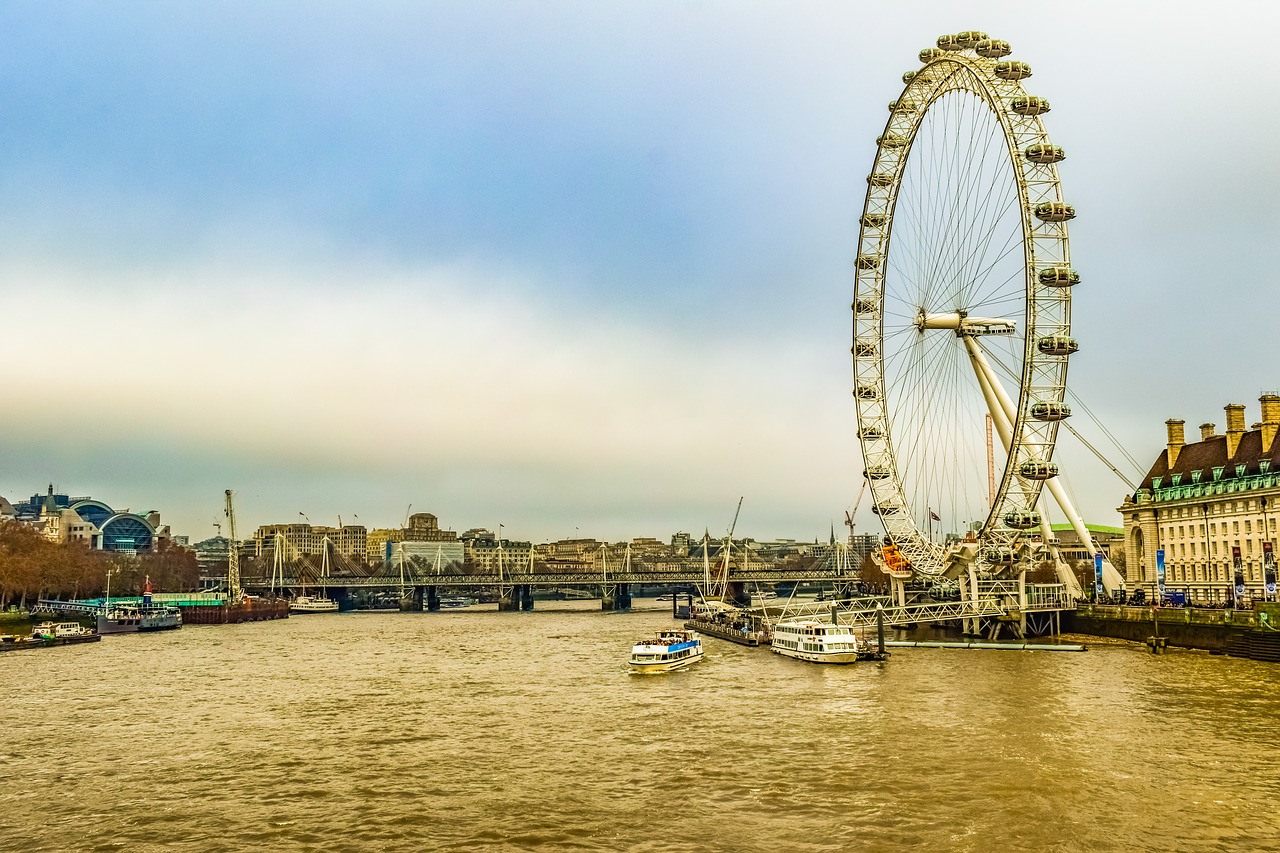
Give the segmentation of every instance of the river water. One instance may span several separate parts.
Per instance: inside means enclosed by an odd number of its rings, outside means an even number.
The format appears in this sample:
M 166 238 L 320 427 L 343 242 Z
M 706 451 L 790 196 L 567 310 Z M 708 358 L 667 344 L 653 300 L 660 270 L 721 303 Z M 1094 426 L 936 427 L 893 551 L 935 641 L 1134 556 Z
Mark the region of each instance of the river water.
M 187 627 L 175 633 L 106 637 L 102 643 L 0 655 L 0 851 L 478 850 L 803 851 L 888 850 L 1280 850 L 1280 666 L 1184 651 L 1153 658 L 1138 646 L 1092 641 L 1088 653 L 901 649 L 884 664 L 820 667 L 707 638 L 707 659 L 686 672 L 632 676 L 624 663 L 631 644 L 649 630 L 674 624 L 661 604 L 629 614 L 602 614 L 597 603 L 539 602 L 534 613 L 501 613 L 488 608 L 430 614 L 358 613 L 303 616 L 273 623 Z

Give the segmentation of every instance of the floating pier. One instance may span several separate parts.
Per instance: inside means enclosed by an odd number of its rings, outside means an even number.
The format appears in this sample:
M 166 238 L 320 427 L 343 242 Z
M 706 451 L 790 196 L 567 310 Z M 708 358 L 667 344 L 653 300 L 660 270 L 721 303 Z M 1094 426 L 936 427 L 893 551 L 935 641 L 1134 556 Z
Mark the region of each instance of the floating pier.
M 1076 652 L 1087 651 L 1087 646 L 1080 644 L 1045 644 L 1006 642 L 959 642 L 937 641 L 885 641 L 884 645 L 890 647 L 977 649 Z

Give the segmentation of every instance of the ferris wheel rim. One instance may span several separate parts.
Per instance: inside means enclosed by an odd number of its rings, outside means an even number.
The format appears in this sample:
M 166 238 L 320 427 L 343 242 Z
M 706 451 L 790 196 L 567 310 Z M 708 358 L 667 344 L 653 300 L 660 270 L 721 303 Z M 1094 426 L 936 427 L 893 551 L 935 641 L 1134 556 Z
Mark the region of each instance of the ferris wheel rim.
M 903 92 L 890 105 L 890 116 L 879 139 L 860 222 L 854 301 L 854 394 L 858 417 L 858 436 L 873 497 L 873 511 L 879 516 L 886 533 L 920 573 L 937 574 L 943 570 L 943 549 L 921 530 L 916 520 L 920 508 L 908 506 L 896 450 L 885 384 L 886 279 L 893 228 L 902 182 L 924 120 L 942 97 L 962 92 L 975 96 L 991 110 L 1004 137 L 1004 150 L 1016 183 L 1023 252 L 1025 308 L 1022 374 L 1018 379 L 1008 452 L 997 490 L 977 540 L 1010 552 L 1033 521 L 1039 526 L 1038 503 L 1043 480 L 1023 475 L 1050 471 L 1059 418 L 1032 416 L 1033 403 L 1052 415 L 1063 412 L 1068 353 L 1047 352 L 1039 345 L 1046 330 L 1066 341 L 1070 339 L 1070 285 L 1079 279 L 1071 267 L 1066 223 L 1075 213 L 1064 201 L 1056 164 L 1063 155 L 1050 141 L 1040 116 L 1048 110 L 1048 102 L 1025 93 L 1020 81 L 1031 74 L 1026 63 L 1003 60 L 1009 45 L 974 32 L 939 38 L 938 46 L 921 52 L 922 68 L 905 74 Z

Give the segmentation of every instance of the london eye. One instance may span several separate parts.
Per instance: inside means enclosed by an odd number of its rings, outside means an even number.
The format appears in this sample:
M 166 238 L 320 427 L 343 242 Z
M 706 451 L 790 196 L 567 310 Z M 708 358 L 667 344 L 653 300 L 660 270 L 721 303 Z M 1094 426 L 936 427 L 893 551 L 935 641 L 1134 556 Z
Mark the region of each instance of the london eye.
M 943 575 L 957 540 L 975 543 L 974 560 L 994 574 L 1018 562 L 1020 547 L 1035 538 L 1052 541 L 1040 494 L 1048 488 L 1075 524 L 1053 460 L 1059 423 L 1072 413 L 1064 401 L 1069 360 L 1079 347 L 1071 334 L 1071 291 L 1081 278 L 1071 265 L 1067 223 L 1076 213 L 1063 194 L 1058 168 L 1065 155 L 1045 130 L 1049 100 L 1024 88 L 1032 67 L 1010 57 L 1010 45 L 976 31 L 943 36 L 919 54 L 920 66 L 903 74 L 904 89 L 889 105 L 889 117 L 877 145 L 860 222 L 853 303 L 853 366 L 858 435 L 875 512 L 893 544 L 918 575 Z

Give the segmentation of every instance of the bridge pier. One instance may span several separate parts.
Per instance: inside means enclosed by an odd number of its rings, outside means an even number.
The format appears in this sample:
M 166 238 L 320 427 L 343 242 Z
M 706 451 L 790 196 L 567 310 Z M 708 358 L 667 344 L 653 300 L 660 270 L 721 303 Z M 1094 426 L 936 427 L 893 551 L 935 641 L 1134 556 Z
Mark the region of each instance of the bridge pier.
M 618 583 L 604 588 L 601 602 L 603 611 L 617 612 L 629 610 L 632 604 L 632 597 L 630 591 L 630 583 Z
M 434 586 L 426 587 L 426 608 L 428 612 L 439 612 L 441 605 L 438 588 Z
M 500 588 L 498 607 L 499 612 L 533 611 L 534 607 L 532 591 L 532 585 L 525 584 Z
M 354 608 L 350 589 L 345 587 L 329 587 L 326 591 L 329 596 L 337 603 L 340 612 L 350 611 Z
M 407 595 L 401 598 L 399 604 L 401 612 L 421 612 L 423 609 L 423 591 L 422 587 L 415 587 L 410 588 Z
M 499 612 L 508 612 L 518 610 L 520 605 L 520 595 L 517 587 L 500 587 L 499 592 L 498 608 Z

